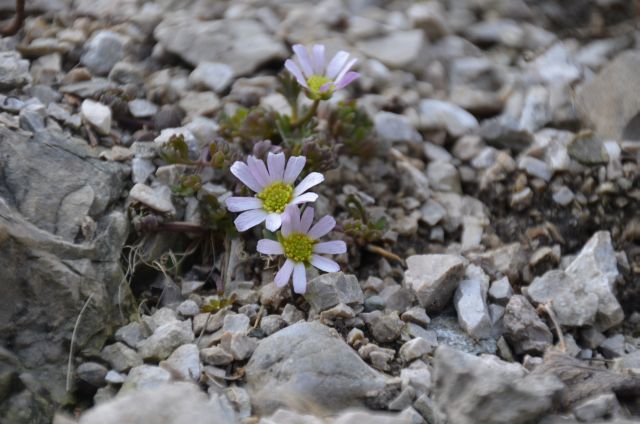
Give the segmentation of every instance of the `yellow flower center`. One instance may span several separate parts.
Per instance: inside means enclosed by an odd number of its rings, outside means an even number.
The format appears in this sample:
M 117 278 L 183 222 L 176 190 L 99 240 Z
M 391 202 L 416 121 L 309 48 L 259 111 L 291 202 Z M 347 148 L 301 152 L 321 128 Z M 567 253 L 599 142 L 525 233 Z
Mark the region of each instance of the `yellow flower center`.
M 287 237 L 281 237 L 280 241 L 283 247 L 284 251 L 286 257 L 297 262 L 307 263 L 310 262 L 313 251 L 313 246 L 317 242 L 305 234 L 301 233 L 292 233 Z
M 279 181 L 271 184 L 264 188 L 257 196 L 257 197 L 263 201 L 263 209 L 270 213 L 282 213 L 293 198 L 293 189 L 292 185 Z
M 313 75 L 307 79 L 307 83 L 309 87 L 309 90 L 315 99 L 325 99 L 330 97 L 333 91 L 334 87 L 333 81 L 325 76 Z M 324 92 L 320 92 L 320 90 L 326 83 L 331 83 L 328 89 Z

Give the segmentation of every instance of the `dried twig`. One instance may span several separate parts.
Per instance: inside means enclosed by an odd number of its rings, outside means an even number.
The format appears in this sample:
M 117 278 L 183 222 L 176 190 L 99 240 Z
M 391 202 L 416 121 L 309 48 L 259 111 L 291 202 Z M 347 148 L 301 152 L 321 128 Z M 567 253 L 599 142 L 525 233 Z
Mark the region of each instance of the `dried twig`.
M 566 346 L 564 338 L 563 333 L 558 323 L 554 312 L 551 306 L 551 302 L 547 302 L 549 303 L 539 305 L 537 309 L 545 311 L 551 320 L 558 336 L 559 342 L 560 347 L 561 351 L 566 353 Z
M 76 336 L 79 325 L 82 315 L 93 297 L 94 293 L 93 292 L 85 302 L 79 313 L 75 323 L 72 335 L 68 360 L 68 366 L 66 380 L 66 391 L 69 392 L 71 388 L 71 372 L 73 355 Z
M 25 16 L 25 0 L 16 0 L 16 12 L 14 18 L 11 23 L 0 29 L 0 36 L 10 36 L 14 35 L 19 31 L 22 26 L 24 22 Z
M 370 252 L 377 254 L 386 258 L 397 262 L 404 265 L 404 260 L 395 254 L 379 246 L 371 244 L 366 244 L 365 249 Z

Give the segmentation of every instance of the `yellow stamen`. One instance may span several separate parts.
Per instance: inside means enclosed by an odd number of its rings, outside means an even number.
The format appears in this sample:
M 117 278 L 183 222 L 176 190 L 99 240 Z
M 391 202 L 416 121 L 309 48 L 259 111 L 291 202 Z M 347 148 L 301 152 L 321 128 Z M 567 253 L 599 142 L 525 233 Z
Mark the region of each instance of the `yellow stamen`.
M 296 262 L 309 263 L 313 252 L 313 246 L 317 242 L 304 233 L 292 233 L 287 237 L 281 237 L 280 241 L 284 249 L 285 256 L 290 259 L 294 260 Z
M 293 195 L 293 189 L 292 185 L 279 181 L 271 184 L 264 188 L 263 191 L 256 196 L 263 201 L 263 209 L 270 213 L 283 213 L 287 205 L 291 202 Z

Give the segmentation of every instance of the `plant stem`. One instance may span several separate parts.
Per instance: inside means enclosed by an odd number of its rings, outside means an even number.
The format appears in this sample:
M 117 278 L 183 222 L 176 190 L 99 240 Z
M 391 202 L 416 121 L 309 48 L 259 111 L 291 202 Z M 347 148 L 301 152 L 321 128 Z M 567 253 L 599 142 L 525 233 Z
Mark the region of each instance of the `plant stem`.
M 293 119 L 291 126 L 292 129 L 298 128 L 308 122 L 315 114 L 319 105 L 320 101 L 315 99 L 312 105 L 302 117 L 298 120 Z

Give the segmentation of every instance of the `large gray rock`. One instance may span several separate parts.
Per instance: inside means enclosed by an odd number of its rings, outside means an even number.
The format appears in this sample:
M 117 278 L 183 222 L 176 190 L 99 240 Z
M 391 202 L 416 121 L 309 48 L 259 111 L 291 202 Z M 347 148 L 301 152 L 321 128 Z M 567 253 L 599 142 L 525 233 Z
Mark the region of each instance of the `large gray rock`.
M 373 396 L 384 388 L 386 380 L 384 376 L 368 366 L 353 349 L 346 344 L 336 331 L 317 322 L 299 322 L 276 333 L 262 340 L 245 368 L 247 387 L 251 395 L 253 404 L 258 414 L 269 414 L 282 405 L 297 408 L 314 406 L 328 412 L 335 411 L 360 404 L 369 396 Z
M 228 424 L 236 423 L 235 413 L 226 398 L 214 395 L 211 399 L 196 385 L 184 382 L 175 382 L 161 385 L 130 393 L 99 405 L 91 409 L 81 416 L 79 423 L 84 424 L 138 423 L 171 424 L 209 424 L 213 423 Z
M 601 70 L 597 76 L 585 84 L 578 90 L 577 99 L 578 110 L 592 122 L 598 134 L 602 137 L 610 139 L 627 139 L 640 140 L 640 98 L 634 94 L 640 90 L 640 75 L 637 71 L 640 67 L 640 53 L 630 51 L 619 56 Z
M 531 304 L 522 295 L 513 295 L 506 306 L 505 314 L 503 319 L 505 332 L 504 335 L 514 349 L 516 354 L 539 354 L 544 353 L 545 349 L 551 345 L 553 341 L 553 337 L 551 332 L 545 323 L 540 318 Z
M 217 62 L 229 65 L 233 70 L 235 75 L 245 75 L 256 70 L 265 63 L 272 60 L 283 60 L 288 54 L 284 45 L 269 34 L 263 25 L 256 21 L 245 19 L 202 21 L 181 12 L 176 12 L 165 16 L 162 22 L 155 29 L 154 36 L 165 49 L 177 55 L 194 66 L 204 62 Z
M 601 231 L 594 234 L 578 255 L 565 270 L 552 270 L 535 279 L 526 290 L 526 295 L 535 303 L 550 303 L 558 319 L 560 325 L 575 327 L 594 324 L 602 332 L 622 322 L 624 315 L 621 307 L 614 294 L 615 281 L 618 275 L 616 256 L 612 245 L 610 233 L 606 231 Z
M 421 305 L 430 313 L 439 311 L 444 308 L 451 298 L 464 274 L 464 262 L 462 258 L 456 255 L 442 254 L 429 254 L 427 255 L 415 255 L 408 257 L 406 261 L 408 269 L 405 271 L 404 276 L 403 285 L 415 293 Z
M 127 218 L 120 211 L 110 211 L 111 205 L 121 196 L 127 168 L 115 163 L 101 161 L 84 140 L 70 139 L 52 132 L 41 132 L 32 137 L 0 127 L 0 265 L 0 338 L 5 346 L 12 346 L 15 361 L 0 357 L 0 364 L 33 383 L 15 399 L 10 392 L 3 400 L 29 408 L 24 402 L 43 400 L 52 408 L 68 400 L 65 383 L 70 341 L 75 322 L 84 303 L 90 299 L 76 332 L 75 351 L 97 356 L 108 338 L 130 311 L 130 300 L 119 262 L 122 249 L 128 234 Z M 0 411 L 7 410 L 2 402 Z
M 563 383 L 552 375 L 527 375 L 525 369 L 519 364 L 505 362 L 492 355 L 483 355 L 479 357 L 453 349 L 447 346 L 440 346 L 435 353 L 432 391 L 436 405 L 440 411 L 446 414 L 449 422 L 459 424 L 522 424 L 534 422 L 543 414 L 550 410 L 556 398 L 564 388 Z

